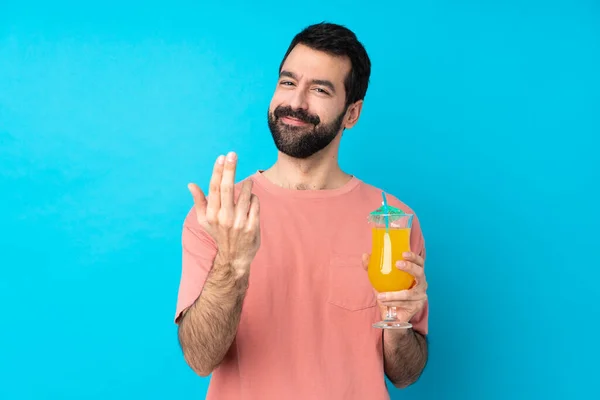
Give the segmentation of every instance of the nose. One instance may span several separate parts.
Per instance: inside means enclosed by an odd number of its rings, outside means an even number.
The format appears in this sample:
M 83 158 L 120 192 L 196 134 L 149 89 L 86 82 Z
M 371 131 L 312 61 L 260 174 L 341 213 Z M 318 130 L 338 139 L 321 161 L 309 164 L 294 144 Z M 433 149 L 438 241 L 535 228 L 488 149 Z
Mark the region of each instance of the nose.
M 307 110 L 308 108 L 307 97 L 304 90 L 303 90 L 299 88 L 296 90 L 292 91 L 291 96 L 289 100 L 289 104 L 291 108 L 296 110 L 299 109 Z

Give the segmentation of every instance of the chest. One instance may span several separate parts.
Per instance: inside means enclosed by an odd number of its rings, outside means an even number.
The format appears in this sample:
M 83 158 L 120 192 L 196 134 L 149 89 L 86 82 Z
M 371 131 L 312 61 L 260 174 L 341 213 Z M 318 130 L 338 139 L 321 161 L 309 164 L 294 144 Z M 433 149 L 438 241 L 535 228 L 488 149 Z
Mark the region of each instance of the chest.
M 309 208 L 300 208 L 291 203 L 261 211 L 261 246 L 251 267 L 250 284 L 245 304 L 247 310 L 259 309 L 264 312 L 284 304 L 289 308 L 301 303 L 303 307 L 313 305 L 317 307 L 332 301 L 339 301 L 339 292 L 343 291 L 353 298 L 358 307 L 372 304 L 372 289 L 362 265 L 362 254 L 370 251 L 371 241 L 371 232 L 365 216 L 360 213 L 350 212 L 340 204 L 314 204 Z
M 309 208 L 296 207 L 293 203 L 283 205 L 261 212 L 261 246 L 255 260 L 256 269 L 269 273 L 295 276 L 304 275 L 319 274 L 323 268 L 334 255 L 358 255 L 370 251 L 371 239 L 371 231 L 365 216 L 347 211 L 339 205 L 328 203 L 314 204 Z

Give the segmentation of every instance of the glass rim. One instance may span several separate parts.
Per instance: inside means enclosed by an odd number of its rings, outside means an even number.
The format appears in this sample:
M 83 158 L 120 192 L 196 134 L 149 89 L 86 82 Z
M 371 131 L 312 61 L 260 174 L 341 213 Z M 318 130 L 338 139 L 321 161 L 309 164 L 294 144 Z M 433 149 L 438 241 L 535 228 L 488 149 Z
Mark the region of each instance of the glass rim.
M 404 217 L 412 217 L 415 215 L 413 214 L 408 214 L 390 213 L 385 213 L 387 214 L 382 214 L 370 215 L 366 218 L 370 219 L 384 217 L 393 217 L 397 218 Z

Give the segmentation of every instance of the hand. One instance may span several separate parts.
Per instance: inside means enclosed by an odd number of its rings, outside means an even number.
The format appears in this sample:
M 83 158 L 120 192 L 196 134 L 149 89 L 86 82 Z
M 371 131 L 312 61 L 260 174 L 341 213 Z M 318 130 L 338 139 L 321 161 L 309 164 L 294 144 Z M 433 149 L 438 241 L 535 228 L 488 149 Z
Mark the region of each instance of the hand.
M 260 246 L 259 200 L 257 196 L 252 193 L 253 180 L 249 179 L 243 183 L 237 202 L 234 201 L 235 181 L 235 176 L 237 157 L 235 153 L 229 153 L 227 157 L 221 156 L 216 161 L 210 182 L 208 199 L 196 184 L 190 183 L 188 187 L 194 199 L 194 206 L 200 226 L 208 232 L 216 242 L 218 249 L 215 264 L 223 265 L 230 264 L 241 277 L 249 272 L 250 265 Z
M 386 307 L 396 307 L 396 315 L 398 320 L 402 322 L 409 322 L 418 312 L 422 310 L 427 299 L 427 284 L 424 269 L 424 259 L 420 256 L 410 252 L 403 255 L 405 261 L 400 261 L 395 264 L 397 268 L 410 274 L 415 278 L 415 282 L 410 289 L 397 292 L 377 293 L 377 299 L 383 319 L 386 317 Z M 367 271 L 370 257 L 369 254 L 363 254 L 363 266 Z

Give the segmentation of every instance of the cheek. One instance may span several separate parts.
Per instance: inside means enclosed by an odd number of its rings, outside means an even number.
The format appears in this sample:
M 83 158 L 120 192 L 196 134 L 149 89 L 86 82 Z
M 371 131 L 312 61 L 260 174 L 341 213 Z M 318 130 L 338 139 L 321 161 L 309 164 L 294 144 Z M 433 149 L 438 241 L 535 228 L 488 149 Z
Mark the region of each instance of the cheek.
M 314 115 L 318 115 L 322 123 L 327 124 L 331 123 L 336 120 L 342 110 L 334 105 L 332 102 L 327 99 L 318 98 L 315 96 L 309 103 L 309 107 L 308 111 Z
M 283 100 L 277 96 L 273 96 L 269 105 L 269 112 L 272 113 L 273 113 L 276 108 L 280 106 L 285 106 L 285 102 L 281 101 Z
M 315 110 L 311 113 L 314 115 L 318 115 L 322 124 L 325 125 L 332 123 L 335 117 L 331 112 L 316 110 Z
M 290 90 L 285 90 L 279 87 L 277 87 L 274 92 L 272 98 L 272 103 L 276 104 L 286 100 L 285 99 L 290 97 Z

